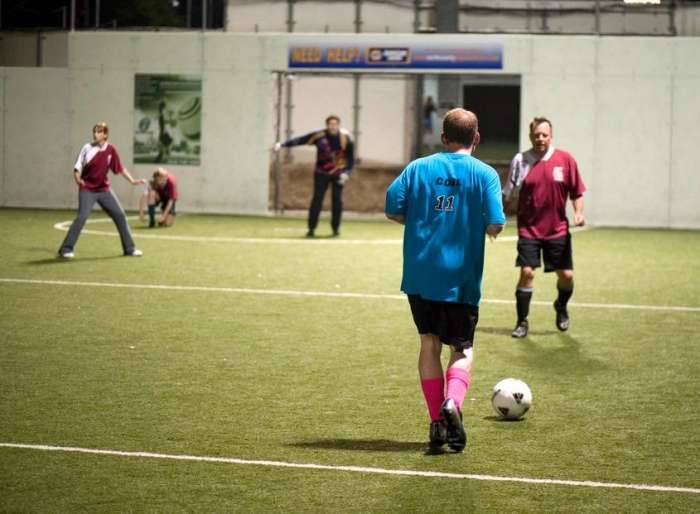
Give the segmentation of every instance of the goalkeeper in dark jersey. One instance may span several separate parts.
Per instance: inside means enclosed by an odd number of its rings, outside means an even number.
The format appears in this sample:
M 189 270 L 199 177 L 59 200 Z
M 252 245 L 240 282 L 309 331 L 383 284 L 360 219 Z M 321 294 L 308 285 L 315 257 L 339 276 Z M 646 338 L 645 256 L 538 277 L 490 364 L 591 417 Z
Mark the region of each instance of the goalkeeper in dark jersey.
M 276 143 L 274 149 L 278 151 L 283 147 L 290 147 L 304 145 L 314 145 L 317 149 L 317 156 L 314 174 L 314 191 L 309 210 L 307 237 L 314 237 L 325 194 L 329 184 L 332 188 L 332 208 L 331 225 L 334 236 L 338 236 L 343 207 L 342 198 L 343 189 L 354 166 L 354 147 L 353 142 L 348 132 L 340 127 L 340 118 L 335 115 L 331 115 L 326 118 L 326 128 L 283 142 Z

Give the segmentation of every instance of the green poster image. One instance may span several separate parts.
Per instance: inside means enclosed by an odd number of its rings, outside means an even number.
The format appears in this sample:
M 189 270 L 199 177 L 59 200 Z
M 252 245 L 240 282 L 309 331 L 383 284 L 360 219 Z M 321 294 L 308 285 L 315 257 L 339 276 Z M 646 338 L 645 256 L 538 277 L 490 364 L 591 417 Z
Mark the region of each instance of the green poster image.
M 201 78 L 196 76 L 170 75 L 154 75 L 136 74 L 135 79 L 135 121 L 134 144 L 134 163 L 174 164 L 179 165 L 199 165 L 201 146 Z

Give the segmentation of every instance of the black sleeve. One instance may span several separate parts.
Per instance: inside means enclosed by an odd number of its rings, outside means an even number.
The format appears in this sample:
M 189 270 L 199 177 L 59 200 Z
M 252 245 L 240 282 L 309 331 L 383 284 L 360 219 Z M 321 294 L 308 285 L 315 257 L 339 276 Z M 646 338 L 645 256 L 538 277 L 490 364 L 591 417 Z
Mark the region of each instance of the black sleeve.
M 314 131 L 307 134 L 294 138 L 288 140 L 282 143 L 282 147 L 289 147 L 298 146 L 302 145 L 309 144 L 319 138 L 318 137 L 314 137 L 319 135 L 322 131 Z

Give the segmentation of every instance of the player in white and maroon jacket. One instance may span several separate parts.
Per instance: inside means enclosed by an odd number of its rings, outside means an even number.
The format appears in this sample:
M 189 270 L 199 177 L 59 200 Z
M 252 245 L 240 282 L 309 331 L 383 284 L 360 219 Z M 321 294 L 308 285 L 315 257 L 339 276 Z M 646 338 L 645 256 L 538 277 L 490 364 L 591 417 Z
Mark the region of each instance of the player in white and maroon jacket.
M 87 144 L 82 147 L 74 167 L 74 179 L 79 188 L 79 202 L 78 215 L 72 224 L 58 252 L 59 256 L 65 258 L 73 258 L 75 245 L 82 229 L 96 201 L 112 219 L 117 227 L 121 240 L 124 256 L 139 256 L 143 253 L 136 248 L 129 229 L 124 211 L 115 195 L 111 189 L 108 174 L 110 170 L 114 173 L 120 174 L 133 185 L 146 183 L 146 179 L 134 179 L 122 165 L 116 148 L 108 141 L 109 129 L 107 123 L 101 122 L 93 127 L 93 142 Z
M 521 269 L 516 291 L 517 323 L 511 335 L 516 338 L 526 337 L 528 332 L 528 317 L 536 270 L 541 264 L 540 253 L 543 259 L 545 272 L 555 271 L 558 277 L 557 284 L 558 296 L 554 304 L 557 328 L 561 331 L 567 331 L 570 323 L 567 304 L 573 293 L 574 277 L 571 239 L 566 211 L 567 200 L 571 201 L 574 213 L 574 226 L 585 225 L 583 194 L 586 190 L 575 160 L 568 152 L 555 148 L 552 144 L 552 123 L 545 117 L 535 117 L 530 124 L 530 139 L 533 147 L 516 155 L 512 161 L 508 181 L 502 191 L 508 202 L 515 191 L 519 190 L 517 214 L 518 237 L 516 266 Z

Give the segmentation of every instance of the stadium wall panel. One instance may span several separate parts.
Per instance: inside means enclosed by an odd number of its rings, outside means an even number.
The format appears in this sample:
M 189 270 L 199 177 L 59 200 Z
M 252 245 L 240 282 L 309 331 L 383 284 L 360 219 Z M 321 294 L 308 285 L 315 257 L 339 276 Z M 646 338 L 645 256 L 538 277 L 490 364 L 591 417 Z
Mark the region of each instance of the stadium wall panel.
M 198 75 L 202 80 L 202 149 L 200 166 L 173 166 L 183 194 L 179 206 L 184 212 L 265 213 L 268 208 L 270 147 L 274 140 L 274 108 L 276 97 L 274 71 L 287 71 L 287 44 L 300 36 L 293 34 L 159 33 L 100 32 L 68 34 L 68 68 L 1 68 L 3 82 L 2 179 L 1 205 L 36 207 L 74 207 L 77 199 L 70 172 L 78 148 L 89 139 L 92 124 L 102 119 L 111 124 L 111 139 L 135 176 L 150 176 L 154 165 L 133 165 L 134 77 L 137 73 Z M 577 159 L 587 185 L 586 210 L 591 224 L 700 228 L 700 185 L 696 168 L 700 105 L 700 40 L 695 38 L 502 35 L 404 35 L 400 39 L 418 45 L 429 40 L 449 46 L 488 42 L 503 46 L 503 69 L 468 73 L 521 76 L 520 147 L 528 148 L 527 124 L 535 114 L 552 118 L 555 144 L 571 152 Z M 363 78 L 360 88 L 360 147 L 401 160 L 408 156 L 414 113 L 409 78 L 388 75 Z M 350 129 L 352 114 L 352 79 L 337 70 L 320 70 L 321 76 L 299 75 L 295 81 L 294 136 L 319 127 L 328 111 L 336 111 Z M 127 208 L 135 208 L 141 190 L 115 178 L 115 188 Z M 396 43 L 396 34 L 352 34 L 352 40 L 390 46 Z M 319 44 L 338 35 L 316 34 Z

